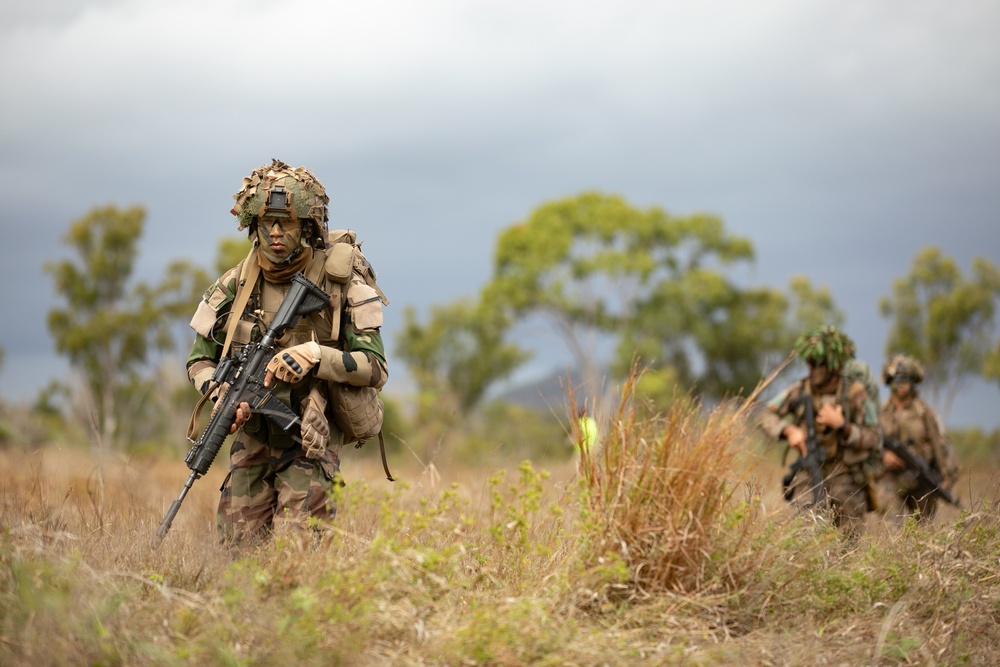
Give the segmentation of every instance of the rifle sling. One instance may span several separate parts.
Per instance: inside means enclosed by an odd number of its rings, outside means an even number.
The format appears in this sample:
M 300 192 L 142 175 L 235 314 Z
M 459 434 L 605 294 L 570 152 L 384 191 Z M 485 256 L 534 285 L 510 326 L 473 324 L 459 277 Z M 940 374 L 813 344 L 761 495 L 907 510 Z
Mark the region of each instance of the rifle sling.
M 239 266 L 235 298 L 229 316 L 226 335 L 220 359 L 224 359 L 228 354 L 236 327 L 243 314 L 251 294 L 259 276 L 260 268 L 257 258 L 256 248 L 252 248 L 247 257 Z M 198 401 L 190 417 L 186 435 L 189 440 L 193 441 L 198 434 L 198 425 L 200 414 L 205 404 L 218 387 L 217 383 L 212 383 Z
M 220 359 L 227 356 L 238 323 L 242 316 L 260 273 L 260 267 L 257 258 L 257 251 L 254 247 L 242 264 L 239 274 L 234 302 L 230 312 L 226 336 Z

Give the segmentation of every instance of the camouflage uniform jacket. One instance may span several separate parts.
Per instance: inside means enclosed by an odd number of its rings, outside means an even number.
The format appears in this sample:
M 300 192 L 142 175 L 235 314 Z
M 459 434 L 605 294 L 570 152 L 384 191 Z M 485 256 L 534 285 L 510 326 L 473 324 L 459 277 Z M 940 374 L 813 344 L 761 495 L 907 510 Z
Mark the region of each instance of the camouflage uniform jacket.
M 358 271 L 353 271 L 346 285 L 336 282 L 325 272 L 326 251 L 315 249 L 313 259 L 305 272 L 308 278 L 332 295 L 330 307 L 302 319 L 278 341 L 278 352 L 294 345 L 314 340 L 321 346 L 321 360 L 314 372 L 297 384 L 275 381 L 271 388 L 273 394 L 299 414 L 302 401 L 316 384 L 324 382 L 341 382 L 352 385 L 381 388 L 387 380 L 387 366 L 381 334 L 381 306 L 374 291 Z M 229 314 L 234 302 L 243 263 L 225 273 L 206 291 L 190 324 L 197 333 L 187 363 L 188 378 L 194 383 L 197 375 L 215 367 L 220 359 L 227 330 Z M 260 274 L 233 335 L 232 348 L 261 339 L 292 283 L 273 284 Z M 243 428 L 253 436 L 269 426 L 270 422 L 254 414 Z M 331 445 L 343 445 L 342 437 L 328 414 L 331 430 Z M 271 427 L 271 446 L 278 446 L 284 434 Z M 354 322 L 363 322 L 365 328 L 359 328 Z
M 835 392 L 815 395 L 807 378 L 790 386 L 766 404 L 760 418 L 761 427 L 767 435 L 774 439 L 781 439 L 784 428 L 792 424 L 805 429 L 804 407 L 801 399 L 813 400 L 814 414 L 818 414 L 821 406 L 827 403 L 840 403 L 846 422 L 852 424 L 848 434 L 820 424 L 815 424 L 818 443 L 826 449 L 826 462 L 823 467 L 829 474 L 856 467 L 872 459 L 881 449 L 882 440 L 878 422 L 877 405 L 869 397 L 862 382 L 853 382 L 849 384 L 841 377 Z
M 915 396 L 902 406 L 894 404 L 891 397 L 884 402 L 880 411 L 879 420 L 884 436 L 897 439 L 905 445 L 916 455 L 942 472 L 946 471 L 946 463 L 943 459 L 944 441 L 943 429 L 936 413 L 921 397 Z

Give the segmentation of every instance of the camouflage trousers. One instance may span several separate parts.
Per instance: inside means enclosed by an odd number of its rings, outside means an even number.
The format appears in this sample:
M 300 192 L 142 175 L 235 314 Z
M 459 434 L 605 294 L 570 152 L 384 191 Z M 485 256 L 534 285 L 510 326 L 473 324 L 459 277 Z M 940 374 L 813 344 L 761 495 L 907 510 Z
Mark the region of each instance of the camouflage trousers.
M 832 466 L 825 466 L 822 470 L 824 478 L 824 490 L 829 505 L 828 509 L 836 526 L 849 537 L 857 537 L 862 532 L 866 513 L 870 508 L 868 483 L 860 470 L 850 469 L 838 464 Z M 805 470 L 800 470 L 793 479 L 791 488 L 793 493 L 792 503 L 800 511 L 808 509 L 815 511 L 811 506 L 813 500 L 809 475 Z
M 275 531 L 308 532 L 315 523 L 330 520 L 335 514 L 335 504 L 331 493 L 335 484 L 341 484 L 339 473 L 339 447 L 329 447 L 321 459 L 308 459 L 297 444 L 289 448 L 273 448 L 240 431 L 230 450 L 230 471 L 223 483 L 217 514 L 217 529 L 222 541 L 242 542 L 263 539 Z
M 932 495 L 918 495 L 919 484 L 916 471 L 904 470 L 899 472 L 885 472 L 878 481 L 879 504 L 885 517 L 895 523 L 901 523 L 911 516 L 919 520 L 930 520 L 935 516 L 937 508 L 937 498 Z

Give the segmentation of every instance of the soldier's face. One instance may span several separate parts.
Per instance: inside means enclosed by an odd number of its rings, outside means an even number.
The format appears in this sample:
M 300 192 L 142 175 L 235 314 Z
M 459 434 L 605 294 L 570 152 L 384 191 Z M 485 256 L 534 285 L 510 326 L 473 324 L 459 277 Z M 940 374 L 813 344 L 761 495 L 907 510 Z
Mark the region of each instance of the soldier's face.
M 894 394 L 902 398 L 909 396 L 911 394 L 913 386 L 912 382 L 907 379 L 895 378 L 892 383 L 892 389 Z
M 290 218 L 264 216 L 258 223 L 257 235 L 262 248 L 267 249 L 269 253 L 280 260 L 286 258 L 299 247 L 302 237 L 302 225 L 300 221 L 295 221 Z
M 826 365 L 810 363 L 809 368 L 810 383 L 815 386 L 821 386 L 827 383 L 832 378 L 832 373 Z

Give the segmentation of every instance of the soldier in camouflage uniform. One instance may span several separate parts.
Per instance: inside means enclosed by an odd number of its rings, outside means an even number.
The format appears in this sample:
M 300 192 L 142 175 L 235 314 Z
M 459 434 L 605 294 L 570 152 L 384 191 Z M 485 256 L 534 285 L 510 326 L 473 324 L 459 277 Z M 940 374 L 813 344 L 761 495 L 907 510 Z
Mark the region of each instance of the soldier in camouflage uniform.
M 303 418 L 301 425 L 288 434 L 244 403 L 239 406 L 233 431 L 237 433 L 230 451 L 230 471 L 222 486 L 216 526 L 222 539 L 241 542 L 259 539 L 280 528 L 298 530 L 320 526 L 336 512 L 331 491 L 339 481 L 339 455 L 345 439 L 336 425 L 330 394 L 338 384 L 379 388 L 387 381 L 387 368 L 381 332 L 383 296 L 374 284 L 374 275 L 367 262 L 357 263 L 352 257 L 335 259 L 334 234 L 327 234 L 327 196 L 321 183 L 304 167 L 295 168 L 276 160 L 253 171 L 236 194 L 233 212 L 241 230 L 246 229 L 253 245 L 249 256 L 208 288 L 190 324 L 197 334 L 186 366 L 189 379 L 202 394 L 214 388 L 210 378 L 224 351 L 260 339 L 289 289 L 292 278 L 298 271 L 332 295 L 328 308 L 304 318 L 278 341 L 278 350 L 267 366 L 265 387 Z M 230 322 L 236 307 L 238 320 Z
M 760 418 L 760 424 L 766 434 L 775 439 L 783 439 L 802 456 L 806 456 L 805 400 L 812 403 L 818 444 L 825 449 L 826 457 L 821 469 L 825 493 L 832 511 L 835 524 L 850 536 L 857 536 L 862 529 L 865 513 L 873 509 L 875 492 L 871 487 L 872 460 L 882 447 L 877 418 L 877 405 L 870 397 L 863 383 L 846 379 L 841 371 L 854 356 L 855 344 L 842 332 L 831 325 L 815 329 L 801 336 L 796 343 L 795 352 L 808 366 L 810 375 L 787 388 L 766 404 Z M 792 499 L 801 507 L 811 499 L 809 477 L 804 470 L 799 470 L 792 482 Z
M 894 438 L 942 474 L 944 489 L 950 490 L 949 483 L 956 476 L 957 468 L 936 412 L 919 396 L 917 386 L 924 378 L 924 366 L 914 357 L 900 354 L 889 359 L 883 368 L 882 379 L 890 388 L 890 395 L 881 406 L 879 418 L 884 437 Z M 879 496 L 882 509 L 886 516 L 898 521 L 914 514 L 918 520 L 929 520 L 934 516 L 937 506 L 937 497 L 931 494 L 916 495 L 919 487 L 916 471 L 911 469 L 893 452 L 885 450 L 883 454 L 883 469 L 879 477 Z

